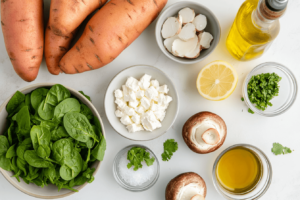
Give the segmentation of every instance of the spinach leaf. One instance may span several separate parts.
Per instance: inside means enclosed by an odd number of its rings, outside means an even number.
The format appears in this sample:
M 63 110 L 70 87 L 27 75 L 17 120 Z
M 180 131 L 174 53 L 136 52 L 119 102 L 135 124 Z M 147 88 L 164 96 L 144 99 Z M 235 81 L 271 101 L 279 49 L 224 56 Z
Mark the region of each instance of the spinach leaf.
M 0 156 L 5 155 L 9 148 L 9 144 L 8 140 L 6 136 L 0 135 Z
M 6 137 L 2 135 L 0 135 L 0 167 L 5 170 L 10 171 L 11 171 L 11 162 L 9 158 L 6 158 L 6 154 L 9 148 L 9 143 L 7 137 Z
M 7 171 L 11 171 L 11 162 L 9 158 L 6 158 L 5 154 L 3 155 L 1 155 L 0 158 L 0 167 L 5 170 Z
M 51 106 L 56 106 L 62 101 L 70 97 L 71 96 L 70 91 L 63 86 L 59 84 L 55 84 L 57 85 L 52 86 L 47 95 L 46 99 L 46 103 L 53 105 Z
M 31 138 L 28 138 L 24 140 L 17 148 L 17 156 L 20 158 L 24 160 L 24 155 L 25 151 L 32 149 L 32 143 Z
M 94 179 L 93 173 L 95 172 L 95 168 L 90 169 L 89 167 L 87 170 L 83 172 L 78 176 L 74 179 L 72 179 L 69 183 L 69 187 L 71 187 L 71 188 L 75 186 L 83 185 L 86 182 L 91 183 L 95 180 Z
M 93 157 L 100 161 L 102 161 L 104 157 L 106 149 L 106 140 L 101 131 L 101 125 L 99 119 L 96 117 L 94 117 L 94 120 L 95 126 L 93 126 L 95 132 L 99 137 L 101 139 L 100 144 L 99 142 L 93 150 L 92 153 Z
M 47 168 L 53 165 L 52 163 L 42 158 L 37 155 L 36 151 L 32 150 L 27 150 L 24 155 L 24 157 L 28 164 L 36 168 Z
M 80 93 L 84 96 L 90 101 L 91 101 L 91 100 L 90 96 L 86 95 L 83 91 L 79 91 L 79 93 Z
M 46 158 L 49 157 L 51 152 L 50 147 L 51 134 L 49 130 L 46 128 L 42 126 L 33 126 L 30 133 L 31 138 L 33 145 L 33 147 L 37 153 L 38 156 L 42 158 Z
M 51 132 L 51 141 L 56 141 L 60 139 L 70 137 L 69 135 L 63 126 L 59 126 L 58 128 L 52 131 Z
M 92 112 L 89 107 L 84 104 L 81 104 L 81 106 L 80 113 L 86 116 L 88 120 L 92 120 L 94 116 Z
M 17 165 L 19 169 L 23 172 L 24 176 L 27 176 L 27 169 L 25 168 L 28 168 L 28 165 L 26 161 L 18 157 L 17 160 Z
M 66 157 L 70 156 L 70 154 L 73 150 L 73 144 L 72 139 L 68 138 L 64 139 L 62 139 L 57 141 L 53 144 L 52 151 L 52 157 L 55 161 L 61 165 L 63 165 Z
M 80 104 L 77 99 L 71 98 L 69 98 L 64 100 L 55 107 L 54 114 L 54 118 L 60 122 L 66 113 L 73 112 L 80 112 Z
M 17 129 L 17 133 L 22 135 L 26 137 L 29 136 L 31 127 L 30 120 L 30 114 L 27 106 L 24 106 L 18 113 L 16 117 L 16 121 L 18 126 Z
M 55 184 L 58 188 L 58 192 L 59 191 L 64 188 L 64 189 L 68 189 L 75 192 L 78 192 L 78 190 L 74 189 L 71 187 L 70 188 L 68 182 L 62 181 L 63 180 L 59 180 L 55 182 Z
M 6 158 L 9 158 L 10 159 L 16 156 L 17 156 L 16 150 L 16 146 L 15 148 L 16 144 L 15 144 L 11 146 L 8 150 L 6 154 Z
M 66 114 L 63 121 L 64 125 L 65 128 L 70 136 L 76 140 L 80 141 L 81 142 L 88 142 L 90 138 L 92 138 L 97 142 L 99 142 L 99 140 L 92 127 L 89 121 L 83 114 L 74 112 L 70 112 Z
M 25 102 L 22 102 L 17 108 L 8 115 L 7 119 L 10 121 L 14 120 L 15 122 L 16 120 L 16 114 L 25 106 L 26 106 Z
M 106 140 L 102 135 L 101 140 L 101 142 L 97 144 L 97 146 L 93 149 L 92 154 L 96 159 L 97 157 L 97 160 L 102 161 L 104 157 L 106 149 Z
M 55 166 L 52 166 L 48 168 L 44 168 L 43 171 L 44 176 L 46 180 L 48 180 L 53 184 L 55 184 L 56 180 L 60 179 L 59 178 L 59 175 L 56 170 Z
M 37 111 L 34 115 L 30 115 L 31 120 L 32 124 L 36 125 L 40 125 L 42 121 L 44 121 L 38 114 L 38 113 Z
M 77 151 L 73 151 L 70 156 L 65 159 L 65 161 L 64 165 L 61 166 L 60 171 L 60 175 L 62 179 L 66 180 L 70 180 L 74 178 L 81 172 L 82 168 L 82 159 L 80 155 Z
M 16 174 L 11 177 L 15 177 L 18 181 L 19 183 L 20 181 L 19 176 L 21 175 L 22 171 L 18 168 L 17 163 L 17 157 L 13 157 L 11 160 L 11 170 Z
M 46 97 L 49 90 L 45 88 L 39 88 L 35 90 L 31 93 L 31 104 L 35 111 L 37 111 L 39 106 L 41 103 L 45 98 Z
M 87 157 L 85 161 L 83 161 L 83 164 L 82 171 L 85 171 L 88 167 L 88 163 L 90 160 L 91 150 L 89 147 Z
M 43 127 L 47 128 L 50 132 L 57 129 L 59 125 L 59 123 L 55 121 L 42 121 L 40 125 Z
M 14 125 L 14 122 L 12 122 L 8 130 L 8 134 L 7 135 L 10 146 L 11 145 L 17 142 L 18 140 L 17 136 L 15 132 L 16 132 Z
M 78 151 L 76 151 L 73 145 L 73 143 L 71 139 L 61 139 L 53 144 L 53 152 L 52 156 L 54 160 L 58 162 L 61 166 L 60 171 L 60 175 L 62 179 L 66 180 L 70 180 L 74 178 L 81 172 L 82 168 L 82 160 L 81 156 Z
M 25 106 L 29 106 L 28 107 L 30 114 L 32 111 L 31 98 L 31 94 L 29 93 L 30 94 L 26 94 L 25 97 Z
M 18 91 L 12 96 L 12 97 L 8 103 L 6 107 L 7 113 L 9 114 L 13 113 L 15 109 L 17 109 L 20 104 L 25 101 L 25 95 L 22 93 Z
M 31 181 L 32 182 L 38 186 L 42 187 L 42 188 L 46 185 L 48 184 L 44 182 L 43 173 L 40 173 L 39 176 Z
M 35 179 L 38 178 L 39 174 L 39 168 L 32 167 L 30 164 L 28 168 L 29 170 L 27 176 L 25 177 L 28 181 L 33 182 L 31 181 Z M 44 169 L 46 169 L 45 167 Z
M 43 100 L 39 106 L 38 109 L 38 113 L 40 117 L 44 120 L 51 120 L 53 118 L 54 114 L 54 112 L 55 106 L 52 105 L 46 102 L 46 100 Z

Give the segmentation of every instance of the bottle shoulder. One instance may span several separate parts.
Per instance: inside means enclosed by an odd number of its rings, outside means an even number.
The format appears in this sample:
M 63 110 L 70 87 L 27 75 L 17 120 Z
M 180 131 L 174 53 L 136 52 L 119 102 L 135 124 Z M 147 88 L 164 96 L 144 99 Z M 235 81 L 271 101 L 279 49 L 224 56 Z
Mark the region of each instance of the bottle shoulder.
M 237 29 L 240 33 L 242 37 L 243 37 L 250 42 L 254 44 L 260 44 L 269 42 L 275 39 L 277 36 L 280 30 L 280 25 L 279 20 L 275 20 L 270 23 L 266 23 L 261 21 L 260 20 L 255 18 L 255 15 L 257 11 L 258 0 L 247 0 L 241 7 L 237 15 L 235 20 L 235 24 Z

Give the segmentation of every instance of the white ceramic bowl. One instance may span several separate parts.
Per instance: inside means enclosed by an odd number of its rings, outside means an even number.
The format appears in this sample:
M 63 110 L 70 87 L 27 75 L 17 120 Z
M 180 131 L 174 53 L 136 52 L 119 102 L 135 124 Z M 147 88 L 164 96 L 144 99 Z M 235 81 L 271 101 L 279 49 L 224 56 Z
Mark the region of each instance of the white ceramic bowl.
M 128 139 L 138 141 L 145 141 L 154 139 L 164 134 L 172 125 L 177 117 L 179 105 L 179 101 L 177 93 L 174 85 L 170 79 L 165 73 L 158 69 L 154 67 L 145 65 L 137 65 L 125 69 L 115 76 L 108 87 L 106 93 L 104 103 L 105 110 L 108 120 L 113 128 L 122 136 Z M 126 82 L 127 78 L 131 76 L 139 80 L 145 73 L 152 76 L 151 80 L 156 79 L 159 81 L 160 85 L 166 84 L 169 89 L 168 95 L 172 97 L 173 99 L 168 108 L 166 112 L 166 116 L 162 123 L 162 127 L 151 132 L 147 131 L 141 131 L 133 133 L 129 133 L 125 126 L 120 122 L 120 118 L 116 117 L 115 112 L 118 106 L 113 102 L 115 102 L 114 91 L 117 89 L 121 89 Z
M 58 192 L 58 190 L 56 186 L 50 184 L 43 188 L 39 187 L 32 183 L 28 184 L 25 183 L 22 178 L 20 178 L 21 182 L 18 182 L 16 178 L 10 177 L 15 173 L 9 172 L 0 168 L 0 171 L 5 178 L 16 188 L 22 192 L 26 194 L 37 198 L 46 199 L 56 199 L 66 197 L 75 193 L 77 193 L 66 189 L 63 189 Z M 90 101 L 76 90 L 65 86 L 71 93 L 73 95 L 79 99 L 83 103 L 87 105 L 91 110 L 95 116 L 99 118 L 102 129 L 102 132 L 105 138 L 105 132 L 102 120 L 99 114 L 96 109 Z M 10 99 L 13 94 L 0 106 L 0 134 L 3 134 L 6 124 L 6 116 L 7 118 L 6 106 Z M 19 91 L 25 94 L 29 93 L 34 90 L 38 88 L 45 87 L 52 87 L 55 83 L 39 83 L 37 84 L 31 85 L 21 89 Z M 100 167 L 101 162 L 97 161 L 91 166 L 96 169 L 93 176 L 95 176 Z M 73 187 L 79 191 L 84 187 L 89 183 L 85 183 L 84 185 Z
M 158 18 L 155 29 L 155 35 L 157 43 L 162 52 L 169 58 L 179 63 L 184 64 L 192 64 L 197 63 L 204 59 L 212 53 L 215 49 L 219 42 L 221 34 L 221 28 L 218 20 L 216 16 L 206 7 L 199 3 L 191 1 L 189 1 L 183 0 L 185 1 L 180 1 L 175 3 L 171 5 L 162 12 Z M 168 17 L 177 16 L 179 11 L 183 8 L 186 8 L 184 7 L 188 7 L 194 10 L 196 14 L 202 14 L 206 16 L 207 18 L 207 26 L 204 31 L 208 32 L 212 34 L 214 38 L 209 49 L 203 50 L 200 52 L 200 56 L 198 58 L 192 59 L 183 58 L 177 57 L 168 52 L 164 46 L 163 42 L 164 40 L 161 35 L 161 32 L 162 26 L 165 21 Z

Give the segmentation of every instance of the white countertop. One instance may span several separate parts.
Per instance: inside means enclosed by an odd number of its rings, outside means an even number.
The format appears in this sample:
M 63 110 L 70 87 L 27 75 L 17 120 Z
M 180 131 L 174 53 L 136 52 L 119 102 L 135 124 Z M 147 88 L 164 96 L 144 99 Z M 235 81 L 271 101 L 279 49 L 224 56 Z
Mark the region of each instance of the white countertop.
M 206 6 L 212 10 L 220 21 L 222 32 L 220 43 L 214 52 L 206 59 L 198 64 L 190 65 L 181 65 L 170 60 L 160 51 L 156 43 L 154 35 L 155 22 L 150 25 L 135 42 L 128 47 L 118 58 L 108 65 L 98 70 L 76 75 L 64 75 L 54 76 L 48 73 L 45 62 L 43 61 L 38 77 L 33 83 L 46 82 L 60 83 L 78 90 L 83 90 L 86 94 L 90 95 L 104 122 L 108 145 L 104 161 L 101 166 L 94 182 L 78 193 L 65 199 L 70 200 L 94 199 L 109 200 L 123 199 L 128 200 L 164 200 L 165 188 L 169 181 L 180 173 L 192 171 L 197 173 L 203 177 L 207 185 L 207 200 L 218 200 L 222 199 L 213 186 L 211 173 L 214 160 L 221 151 L 234 144 L 241 143 L 248 143 L 256 146 L 264 151 L 271 161 L 273 168 L 273 180 L 271 186 L 262 199 L 267 200 L 280 200 L 284 199 L 295 200 L 300 198 L 300 158 L 299 144 L 300 140 L 300 99 L 298 98 L 292 108 L 282 115 L 272 118 L 268 118 L 257 115 L 248 114 L 246 105 L 240 100 L 242 81 L 250 70 L 258 64 L 269 61 L 279 62 L 290 68 L 300 82 L 300 26 L 299 22 L 300 16 L 300 0 L 290 0 L 288 10 L 281 20 L 281 32 L 267 53 L 262 57 L 256 60 L 248 62 L 240 62 L 234 59 L 226 49 L 225 42 L 230 27 L 243 0 L 194 0 Z M 103 102 L 106 89 L 112 78 L 121 70 L 129 66 L 138 64 L 145 64 L 154 66 L 159 68 L 169 75 L 175 84 L 179 95 L 180 103 L 179 113 L 176 122 L 169 131 L 158 139 L 146 142 L 135 142 L 124 138 L 115 132 L 108 122 L 105 114 Z M 179 143 L 179 148 L 170 161 L 166 162 L 159 160 L 161 165 L 161 174 L 157 183 L 149 190 L 139 193 L 132 193 L 121 188 L 114 179 L 112 171 L 112 163 L 117 152 L 125 146 L 136 143 L 143 144 L 151 148 L 159 158 L 163 150 L 163 141 L 173 138 Z M 228 129 L 228 136 L 223 146 L 218 150 L 210 154 L 200 155 L 192 152 L 183 141 L 181 133 L 182 127 L 186 120 L 192 115 L 201 111 L 211 111 L 221 116 L 226 122 Z M 232 95 L 224 101 L 218 102 L 209 101 L 201 97 L 198 93 L 195 85 L 197 74 L 203 66 L 214 60 L 223 60 L 232 64 L 238 72 L 239 78 L 238 86 Z M 0 39 L 0 104 L 17 90 L 30 84 L 20 79 L 13 69 L 5 48 L 2 33 Z M 33 198 L 24 194 L 8 183 L 4 177 L 0 175 L 0 200 L 15 199 L 29 200 Z M 271 153 L 272 142 L 278 142 L 295 150 L 291 155 L 276 156 Z M 180 0 L 169 0 L 168 5 Z

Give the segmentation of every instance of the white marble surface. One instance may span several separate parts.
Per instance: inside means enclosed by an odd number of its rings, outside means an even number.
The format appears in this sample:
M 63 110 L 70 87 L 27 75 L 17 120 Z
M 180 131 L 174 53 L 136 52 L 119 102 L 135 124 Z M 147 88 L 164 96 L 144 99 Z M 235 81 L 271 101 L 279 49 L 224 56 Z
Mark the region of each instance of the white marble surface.
M 85 92 L 90 95 L 104 122 L 107 136 L 108 146 L 105 159 L 94 182 L 72 197 L 64 198 L 68 200 L 94 199 L 111 200 L 123 199 L 138 200 L 163 200 L 166 186 L 170 179 L 183 172 L 193 171 L 201 175 L 207 183 L 208 190 L 207 199 L 219 200 L 223 198 L 216 191 L 213 186 L 211 173 L 214 160 L 220 152 L 231 145 L 239 143 L 249 143 L 262 149 L 267 155 L 271 161 L 274 173 L 273 181 L 269 190 L 262 199 L 269 200 L 285 199 L 295 200 L 300 198 L 300 162 L 299 158 L 300 154 L 299 146 L 300 136 L 299 128 L 300 110 L 300 98 L 289 111 L 280 116 L 273 118 L 267 118 L 247 113 L 247 108 L 240 99 L 242 82 L 248 72 L 258 64 L 268 61 L 273 61 L 281 63 L 289 67 L 300 81 L 300 68 L 299 64 L 300 46 L 300 25 L 298 21 L 300 17 L 300 0 L 291 0 L 286 14 L 281 19 L 281 31 L 278 37 L 269 50 L 262 58 L 248 62 L 240 62 L 233 59 L 227 51 L 225 45 L 225 40 L 231 25 L 240 6 L 244 2 L 240 0 L 232 0 L 228 1 L 220 0 L 193 0 L 203 4 L 212 10 L 219 20 L 222 28 L 222 37 L 217 49 L 206 59 L 200 63 L 188 66 L 177 64 L 163 55 L 156 44 L 154 33 L 155 22 L 143 32 L 141 36 L 131 45 L 115 60 L 110 64 L 98 70 L 76 75 L 66 75 L 52 76 L 48 72 L 43 61 L 38 78 L 32 83 L 45 82 L 51 82 L 63 84 Z M 161 168 L 161 175 L 157 183 L 150 190 L 140 193 L 131 193 L 121 188 L 113 178 L 112 169 L 113 158 L 120 149 L 135 142 L 125 139 L 116 133 L 109 124 L 105 115 L 103 104 L 105 91 L 111 79 L 122 69 L 135 64 L 148 64 L 159 68 L 169 75 L 176 85 L 180 100 L 180 108 L 178 117 L 172 128 L 163 136 L 152 141 L 142 143 L 152 149 L 159 157 L 163 150 L 163 143 L 166 139 L 173 138 L 179 143 L 179 149 L 168 163 L 160 160 Z M 217 113 L 226 121 L 228 128 L 228 136 L 223 146 L 215 152 L 207 155 L 199 155 L 192 152 L 185 144 L 181 135 L 182 126 L 189 117 L 197 112 L 206 110 Z M 219 102 L 207 101 L 198 94 L 195 84 L 197 74 L 203 66 L 212 61 L 221 59 L 233 64 L 239 75 L 239 83 L 233 94 L 226 100 Z M 30 84 L 20 79 L 15 73 L 5 50 L 2 33 L 0 39 L 0 103 L 17 90 Z M 20 192 L 11 185 L 0 175 L 0 200 L 13 199 L 29 200 L 34 199 Z M 275 156 L 270 152 L 273 142 L 279 142 L 295 150 L 291 155 Z M 169 0 L 169 5 L 179 0 Z

